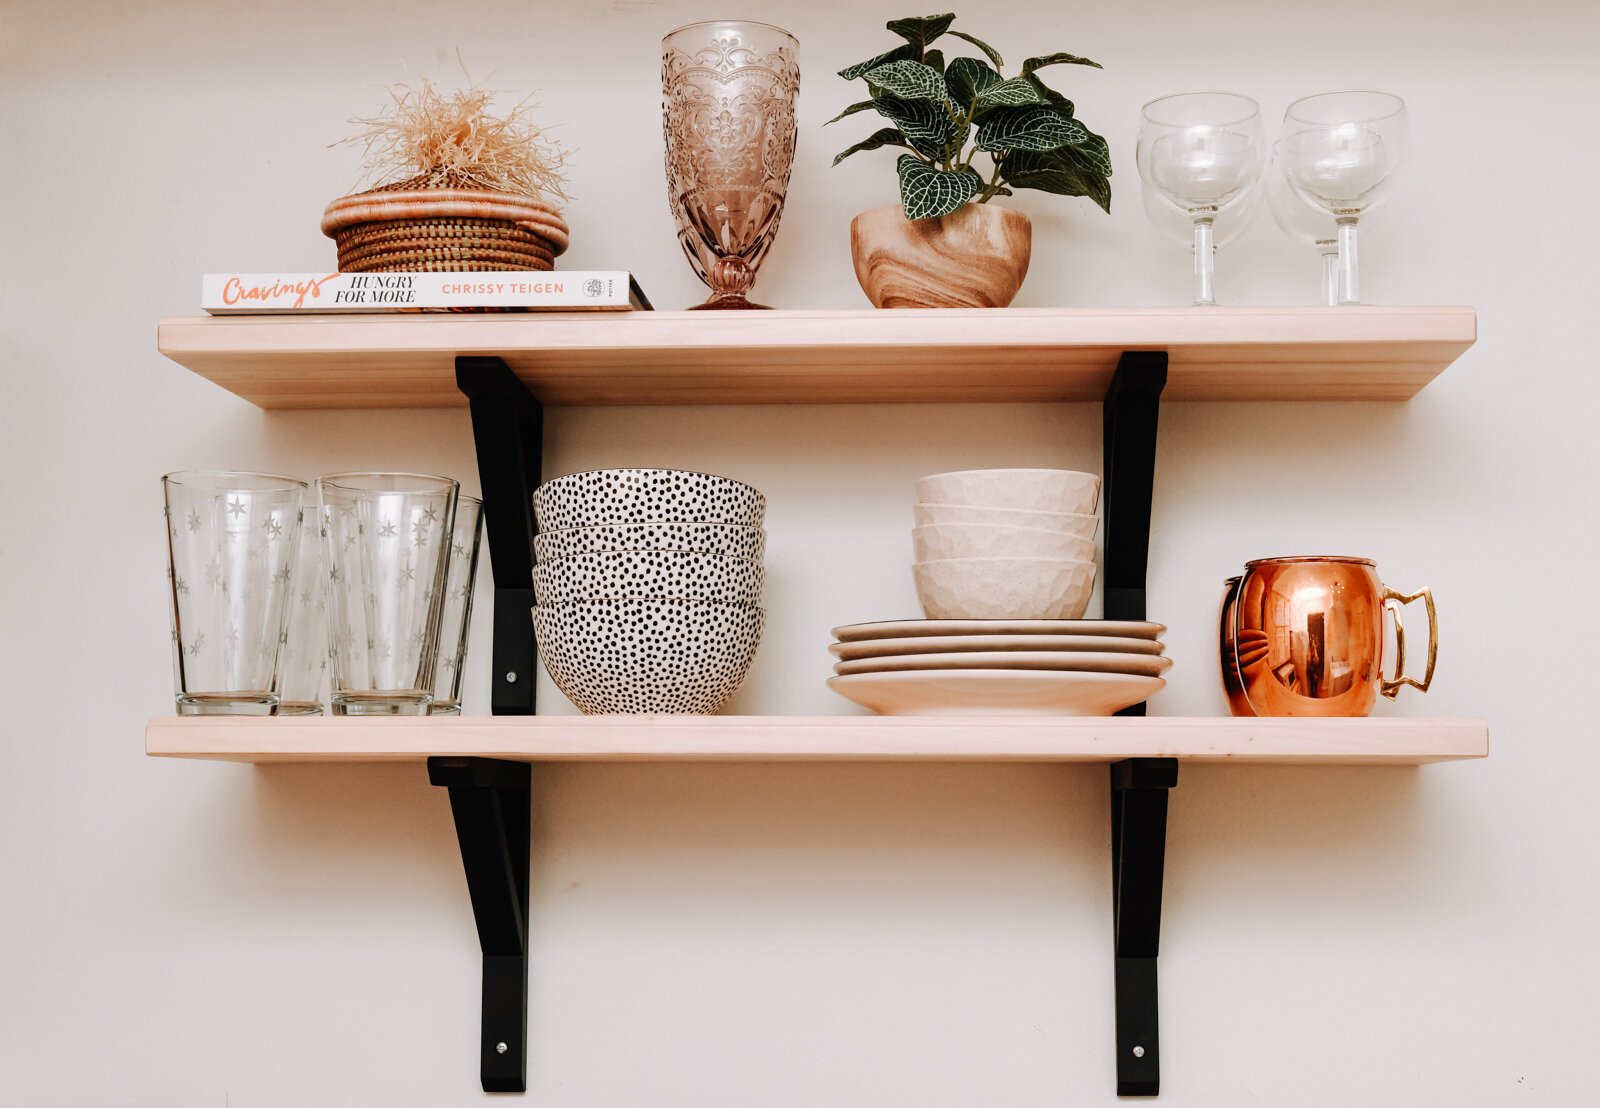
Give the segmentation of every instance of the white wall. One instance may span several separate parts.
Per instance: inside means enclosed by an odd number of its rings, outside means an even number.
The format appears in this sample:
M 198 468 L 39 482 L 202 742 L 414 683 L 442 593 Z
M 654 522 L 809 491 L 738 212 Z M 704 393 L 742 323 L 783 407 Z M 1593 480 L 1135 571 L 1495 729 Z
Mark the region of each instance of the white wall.
M 262 768 L 146 759 L 142 723 L 171 709 L 157 476 L 168 469 L 402 467 L 475 477 L 465 411 L 266 414 L 159 357 L 156 318 L 194 311 L 202 271 L 315 269 L 334 257 L 316 226 L 323 205 L 356 184 L 356 153 L 327 147 L 409 67 L 449 78 L 455 48 L 496 86 L 537 95 L 574 150 L 569 267 L 631 267 L 663 308 L 701 296 L 675 244 L 660 171 L 658 37 L 681 23 L 726 12 L 781 22 L 802 41 L 802 131 L 790 205 L 758 292 L 782 307 L 863 306 L 848 265 L 847 219 L 894 196 L 887 154 L 828 164 L 868 123 L 817 126 L 856 96 L 832 71 L 886 47 L 896 3 L 483 3 L 59 4 L 12 0 L 0 8 L 0 311 L 4 311 L 0 491 L 1 672 L 8 682 L 0 745 L 0 1105 L 448 1105 L 476 1103 L 477 948 L 445 800 L 415 768 Z M 1102 60 L 1106 71 L 1054 71 L 1117 158 L 1115 215 L 1036 194 L 1015 200 L 1035 220 L 1035 262 L 1019 306 L 1169 304 L 1187 300 L 1187 254 L 1145 223 L 1132 156 L 1139 103 L 1163 92 L 1222 85 L 1254 93 L 1273 128 L 1289 98 L 1330 87 L 1393 87 L 1414 109 L 1415 155 L 1364 247 L 1364 291 L 1372 302 L 1475 304 L 1482 341 L 1410 404 L 1170 404 L 1162 415 L 1149 602 L 1178 662 L 1156 713 L 1220 713 L 1212 623 L 1221 579 L 1251 556 L 1328 550 L 1373 555 L 1393 585 L 1436 589 L 1444 642 L 1435 690 L 1380 711 L 1489 717 L 1494 757 L 1413 771 L 1186 767 L 1173 797 L 1162 957 L 1165 1105 L 1566 1105 L 1592 1102 L 1597 995 L 1596 737 L 1584 690 L 1592 680 L 1595 404 L 1592 345 L 1597 7 L 1588 0 L 1046 4 L 969 4 L 963 26 L 1015 56 L 1064 48 Z M 529 1095 L 535 1105 L 1051 1105 L 1113 1101 L 1107 779 L 1103 767 L 551 766 L 535 772 Z M 768 641 L 735 710 L 756 713 L 852 712 L 824 688 L 832 624 L 916 614 L 906 564 L 912 478 L 967 465 L 1099 465 L 1098 406 L 808 409 L 615 409 L 552 412 L 546 472 L 629 464 L 701 467 L 754 482 L 772 503 Z M 1265 220 L 1220 259 L 1219 293 L 1230 303 L 1309 303 L 1316 266 Z M 487 619 L 480 620 L 469 695 L 485 711 Z

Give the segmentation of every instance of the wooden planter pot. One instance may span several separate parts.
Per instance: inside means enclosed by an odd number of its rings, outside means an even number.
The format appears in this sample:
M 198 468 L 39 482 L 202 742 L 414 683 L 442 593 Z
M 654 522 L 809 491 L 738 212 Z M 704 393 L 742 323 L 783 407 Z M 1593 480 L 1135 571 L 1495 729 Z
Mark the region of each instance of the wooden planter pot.
M 946 216 L 916 221 L 907 220 L 899 204 L 861 213 L 852 221 L 852 253 L 857 280 L 873 305 L 879 308 L 962 308 L 1007 306 L 1017 293 L 1027 273 L 1031 256 L 1031 222 L 1019 212 L 989 204 L 968 204 Z

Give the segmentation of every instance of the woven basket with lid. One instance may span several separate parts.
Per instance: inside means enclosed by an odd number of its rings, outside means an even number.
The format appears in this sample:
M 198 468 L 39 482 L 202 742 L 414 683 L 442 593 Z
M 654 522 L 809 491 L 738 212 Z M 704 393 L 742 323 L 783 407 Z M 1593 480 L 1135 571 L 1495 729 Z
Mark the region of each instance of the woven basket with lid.
M 425 175 L 338 199 L 327 205 L 321 225 L 322 232 L 336 241 L 340 272 L 458 272 L 554 269 L 554 259 L 568 248 L 568 229 L 558 210 L 534 196 L 479 188 L 427 187 Z

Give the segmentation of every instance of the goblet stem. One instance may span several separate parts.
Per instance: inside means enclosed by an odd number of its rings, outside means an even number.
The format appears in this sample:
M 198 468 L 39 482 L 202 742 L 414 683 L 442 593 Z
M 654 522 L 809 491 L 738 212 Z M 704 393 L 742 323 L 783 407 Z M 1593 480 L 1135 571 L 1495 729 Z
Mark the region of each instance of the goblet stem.
M 1336 240 L 1328 240 L 1321 243 L 1324 252 L 1321 254 L 1323 303 L 1327 306 L 1336 306 L 1339 302 L 1339 253 Z
M 1360 304 L 1358 282 L 1357 227 L 1357 217 L 1342 217 L 1338 222 L 1339 281 L 1338 305 L 1356 305 Z
M 1195 295 L 1193 305 L 1198 306 L 1215 306 L 1213 283 L 1214 265 L 1213 220 L 1209 214 L 1194 217 Z
M 707 280 L 712 290 L 711 296 L 703 303 L 692 306 L 690 310 L 708 309 L 716 310 L 769 309 L 767 305 L 754 303 L 748 299 L 747 294 L 754 280 L 755 272 L 739 257 L 721 257 L 707 270 Z

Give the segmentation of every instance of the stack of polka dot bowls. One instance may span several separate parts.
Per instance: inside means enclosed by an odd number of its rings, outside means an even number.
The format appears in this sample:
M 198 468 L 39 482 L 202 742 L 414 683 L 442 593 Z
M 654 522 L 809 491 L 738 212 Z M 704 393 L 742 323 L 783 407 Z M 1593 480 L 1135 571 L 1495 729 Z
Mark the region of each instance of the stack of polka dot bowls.
M 758 646 L 765 616 L 759 604 L 763 578 L 765 497 L 756 489 L 726 478 L 694 472 L 658 469 L 610 469 L 571 474 L 540 485 L 532 499 L 537 522 L 534 626 L 540 654 L 555 684 L 583 713 L 715 713 L 740 687 Z

